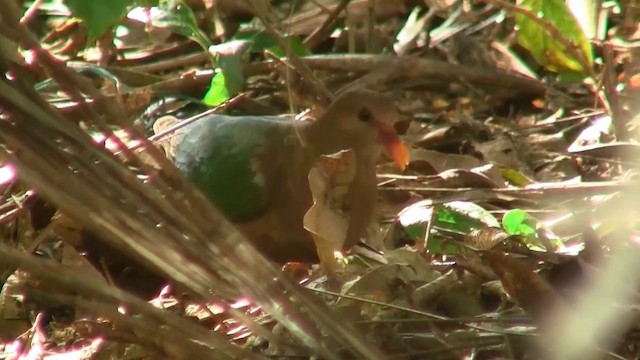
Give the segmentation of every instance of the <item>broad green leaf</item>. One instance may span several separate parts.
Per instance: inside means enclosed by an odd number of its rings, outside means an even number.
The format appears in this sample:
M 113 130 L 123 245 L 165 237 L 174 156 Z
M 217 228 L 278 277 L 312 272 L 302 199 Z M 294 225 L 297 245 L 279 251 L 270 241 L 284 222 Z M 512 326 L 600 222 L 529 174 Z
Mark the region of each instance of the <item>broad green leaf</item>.
M 227 97 L 232 96 L 239 92 L 244 86 L 244 77 L 242 73 L 242 57 L 247 50 L 252 52 L 261 51 L 267 49 L 281 57 L 286 55 L 266 31 L 244 31 L 233 40 L 226 43 L 209 47 L 209 52 L 216 57 L 216 63 L 217 69 L 221 70 L 223 75 L 227 92 Z M 295 37 L 289 37 L 288 40 L 294 54 L 305 56 L 307 52 L 299 38 Z M 209 91 L 214 91 L 213 86 Z
M 228 90 L 228 94 L 232 96 L 241 91 L 244 86 L 244 77 L 242 71 L 242 58 L 250 44 L 248 41 L 237 40 L 233 40 L 226 43 L 209 47 L 209 52 L 216 57 L 216 62 L 218 69 L 220 69 L 224 75 L 225 82 L 225 86 Z
M 410 238 L 415 241 L 422 241 L 425 236 L 429 222 L 433 220 L 433 227 L 462 234 L 466 234 L 473 230 L 488 227 L 499 227 L 500 225 L 497 219 L 483 208 L 473 203 L 460 201 L 453 202 L 432 206 L 430 201 L 422 201 L 411 205 L 401 211 L 398 216 L 399 222 L 404 228 Z M 436 237 L 430 237 L 427 246 L 427 250 L 434 253 L 456 253 L 457 247 L 444 242 Z
M 462 233 L 466 233 L 472 230 L 488 226 L 493 227 L 501 226 L 497 219 L 486 210 L 475 203 L 460 201 L 455 201 L 436 206 L 435 226 Z
M 217 106 L 221 104 L 230 98 L 230 96 L 225 84 L 225 78 L 224 73 L 220 72 L 215 75 L 212 78 L 210 87 L 203 100 L 206 105 L 211 106 Z
M 73 15 L 82 21 L 87 28 L 89 41 L 94 40 L 102 35 L 113 25 L 120 21 L 126 13 L 127 7 L 134 4 L 134 0 L 94 0 L 90 1 L 84 0 L 66 0 L 65 3 Z
M 555 72 L 571 71 L 583 74 L 587 73 L 578 60 L 572 57 L 561 41 L 557 39 L 541 25 L 523 14 L 516 13 L 515 18 L 518 28 L 518 43 L 529 50 L 536 61 L 549 70 Z M 578 51 L 583 53 L 589 65 L 593 65 L 593 58 L 592 47 L 575 18 L 568 8 L 563 0 L 521 0 L 520 6 L 531 11 L 542 19 L 553 24 L 564 37 L 575 45 Z
M 195 16 L 190 8 L 181 0 L 165 0 L 160 2 L 159 6 L 151 12 L 151 21 L 153 26 L 168 28 L 174 32 L 190 39 L 198 43 L 203 49 L 207 50 L 211 44 L 207 36 L 198 28 Z
M 535 235 L 536 230 L 536 226 L 537 220 L 532 217 L 527 213 L 520 209 L 514 209 L 507 212 L 503 217 L 502 221 L 503 227 L 508 234 L 513 235 L 519 235 L 528 236 Z
M 559 238 L 551 231 L 545 227 L 543 223 L 526 212 L 520 209 L 514 209 L 507 212 L 503 217 L 502 222 L 502 226 L 509 235 L 518 235 L 523 237 L 527 246 L 533 250 L 542 250 L 545 248 L 544 243 L 544 239 L 548 239 L 550 244 L 555 250 L 564 246 Z
M 423 201 L 405 207 L 398 215 L 398 220 L 405 230 L 410 238 L 415 241 L 418 241 L 425 237 L 426 225 L 430 222 L 433 214 L 433 207 L 429 204 L 427 204 Z

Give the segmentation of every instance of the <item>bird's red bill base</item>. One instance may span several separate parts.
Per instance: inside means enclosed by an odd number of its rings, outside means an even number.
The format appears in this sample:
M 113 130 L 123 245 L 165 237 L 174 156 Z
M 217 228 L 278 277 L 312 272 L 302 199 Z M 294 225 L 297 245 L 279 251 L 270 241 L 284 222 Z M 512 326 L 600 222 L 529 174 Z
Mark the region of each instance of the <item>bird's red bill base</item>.
M 385 124 L 378 124 L 378 136 L 379 140 L 383 145 L 389 155 L 394 161 L 398 168 L 403 171 L 409 163 L 409 152 L 406 146 L 399 137 L 392 126 Z

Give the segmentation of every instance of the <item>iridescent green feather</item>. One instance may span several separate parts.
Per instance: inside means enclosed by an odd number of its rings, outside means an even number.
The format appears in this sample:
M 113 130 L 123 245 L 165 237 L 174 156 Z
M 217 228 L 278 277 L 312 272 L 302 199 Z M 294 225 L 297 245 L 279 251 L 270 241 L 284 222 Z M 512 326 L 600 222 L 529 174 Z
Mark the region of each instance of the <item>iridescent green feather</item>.
M 222 213 L 232 220 L 237 221 L 251 220 L 263 214 L 269 205 L 268 197 L 265 193 L 265 176 L 259 170 L 258 158 L 268 159 L 270 154 L 262 154 L 268 141 L 281 136 L 284 123 L 282 117 L 246 117 L 214 116 L 194 123 L 183 129 L 186 133 L 175 153 L 175 165 L 213 202 Z

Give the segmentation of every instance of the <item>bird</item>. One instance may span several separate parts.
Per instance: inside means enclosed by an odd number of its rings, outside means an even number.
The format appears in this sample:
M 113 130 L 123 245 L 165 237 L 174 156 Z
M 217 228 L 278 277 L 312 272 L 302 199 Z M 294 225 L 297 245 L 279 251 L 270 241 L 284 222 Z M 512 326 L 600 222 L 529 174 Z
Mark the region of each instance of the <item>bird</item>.
M 160 142 L 160 146 L 182 174 L 196 186 L 253 244 L 265 256 L 275 262 L 311 262 L 319 260 L 312 235 L 303 226 L 304 215 L 313 203 L 308 180 L 309 172 L 319 157 L 352 149 L 356 160 L 355 176 L 349 187 L 349 225 L 345 238 L 337 240 L 340 250 L 347 251 L 363 238 L 366 230 L 374 217 L 377 198 L 376 165 L 382 150 L 386 152 L 400 169 L 404 169 L 409 161 L 408 149 L 392 126 L 399 117 L 393 99 L 379 92 L 365 89 L 354 89 L 340 94 L 315 121 L 298 121 L 286 116 L 236 116 L 213 114 L 193 122 L 175 131 L 171 137 Z M 178 119 L 169 115 L 158 120 L 153 127 L 156 134 L 174 126 Z

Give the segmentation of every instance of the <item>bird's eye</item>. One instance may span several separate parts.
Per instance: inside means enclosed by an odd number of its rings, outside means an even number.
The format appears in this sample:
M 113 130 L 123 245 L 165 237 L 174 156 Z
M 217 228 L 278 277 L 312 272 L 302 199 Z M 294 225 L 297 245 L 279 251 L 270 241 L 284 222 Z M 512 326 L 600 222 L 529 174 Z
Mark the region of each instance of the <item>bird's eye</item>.
M 368 122 L 373 119 L 371 118 L 373 117 L 372 114 L 369 109 L 365 108 L 363 108 L 359 111 L 358 115 L 358 119 L 363 122 Z

